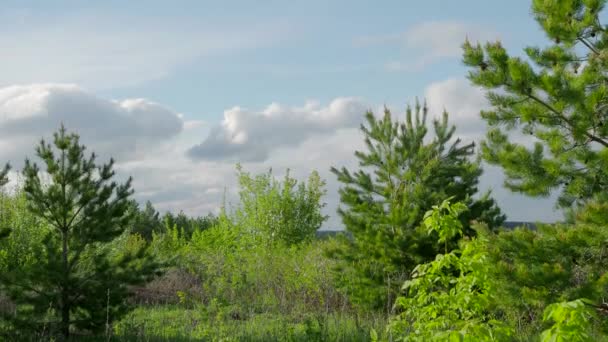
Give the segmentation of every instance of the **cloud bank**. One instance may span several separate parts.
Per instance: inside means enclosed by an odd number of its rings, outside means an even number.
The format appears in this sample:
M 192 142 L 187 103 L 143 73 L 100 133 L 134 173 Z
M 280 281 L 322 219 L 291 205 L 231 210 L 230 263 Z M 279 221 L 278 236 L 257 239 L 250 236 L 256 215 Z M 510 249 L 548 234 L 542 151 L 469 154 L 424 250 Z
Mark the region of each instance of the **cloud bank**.
M 313 170 L 318 170 L 327 183 L 326 212 L 332 218 L 323 228 L 336 229 L 342 226 L 335 212 L 339 202 L 338 191 L 340 185 L 329 171 L 331 166 L 358 167 L 354 152 L 364 147 L 362 135 L 358 128 L 369 105 L 362 99 L 345 97 L 337 98 L 325 104 L 311 102 L 299 107 L 272 103 L 259 111 L 236 107 L 225 110 L 223 121 L 215 126 L 199 121 L 184 122 L 180 114 L 160 104 L 144 99 L 107 100 L 75 85 L 65 84 L 32 84 L 0 88 L 0 162 L 11 161 L 18 170 L 25 156 L 33 157 L 34 146 L 41 137 L 50 138 L 62 121 L 69 130 L 79 133 L 89 150 L 100 154 L 100 160 L 114 156 L 119 177 L 133 176 L 137 199 L 141 201 L 151 200 L 160 211 L 183 211 L 193 215 L 203 215 L 210 211 L 217 211 L 225 193 L 228 201 L 234 203 L 237 191 L 234 164 L 240 161 L 247 170 L 257 173 L 272 167 L 278 177 L 289 167 L 296 178 L 303 179 Z M 449 79 L 429 85 L 424 93 L 433 116 L 438 116 L 445 108 L 451 115 L 451 120 L 457 127 L 456 135 L 468 140 L 482 138 L 486 127 L 478 116 L 479 110 L 487 105 L 479 91 L 460 79 Z M 513 220 L 550 220 L 560 217 L 552 209 L 552 199 L 541 201 L 512 194 L 501 186 L 503 176 L 498 168 L 487 168 L 488 172 L 482 177 L 480 190 L 492 189 L 496 199 Z M 399 117 L 403 112 L 393 111 Z
M 94 146 L 96 151 L 103 157 L 113 156 L 124 161 L 140 157 L 181 132 L 184 124 L 179 114 L 159 104 L 143 99 L 129 99 L 121 101 L 114 101 L 103 99 L 75 85 L 65 84 L 33 84 L 0 88 L 0 159 L 9 160 L 18 166 L 23 160 L 24 156 L 33 154 L 35 144 L 42 137 L 49 137 L 63 123 L 68 130 L 77 132 L 82 138 L 83 143 Z
M 355 98 L 336 98 L 323 108 L 317 102 L 310 102 L 302 107 L 287 107 L 274 102 L 261 111 L 253 111 L 238 107 L 234 107 L 224 112 L 224 118 L 221 124 L 212 129 L 208 137 L 200 144 L 191 148 L 188 153 L 191 158 L 198 160 L 254 161 L 258 162 L 268 160 L 272 151 L 283 147 L 294 147 L 306 140 L 313 137 L 321 139 L 325 136 L 334 134 L 339 129 L 357 127 L 368 107 L 360 100 Z

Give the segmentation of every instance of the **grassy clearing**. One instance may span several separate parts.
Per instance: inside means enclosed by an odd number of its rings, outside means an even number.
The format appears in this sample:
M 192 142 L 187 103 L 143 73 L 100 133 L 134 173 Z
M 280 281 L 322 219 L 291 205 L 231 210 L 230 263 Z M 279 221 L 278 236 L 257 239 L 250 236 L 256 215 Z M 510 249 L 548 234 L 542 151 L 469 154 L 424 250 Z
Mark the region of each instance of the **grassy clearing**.
M 181 306 L 158 306 L 154 307 L 140 307 L 114 325 L 112 340 L 137 341 L 288 341 L 370 341 L 370 329 L 382 330 L 386 322 L 382 317 L 359 317 L 355 315 L 333 314 L 293 314 L 288 316 L 271 313 L 265 313 L 249 315 L 233 306 L 219 308 L 198 306 L 193 308 L 185 308 Z

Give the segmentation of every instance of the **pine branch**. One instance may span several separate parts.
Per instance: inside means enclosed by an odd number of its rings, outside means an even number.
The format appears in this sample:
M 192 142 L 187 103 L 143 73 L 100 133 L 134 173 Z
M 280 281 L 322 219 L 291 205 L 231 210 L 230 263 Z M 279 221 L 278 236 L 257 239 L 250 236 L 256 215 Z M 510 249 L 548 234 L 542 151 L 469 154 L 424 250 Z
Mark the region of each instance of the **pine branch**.
M 540 104 L 558 116 L 562 120 L 567 123 L 570 127 L 570 131 L 573 131 L 574 127 L 575 127 L 572 121 L 567 118 L 564 114 L 560 112 L 544 101 L 532 94 L 527 94 L 528 97 L 533 100 Z M 602 139 L 586 131 L 582 133 L 593 141 L 598 143 L 604 146 L 604 147 L 608 147 L 608 141 Z
M 592 44 L 586 41 L 587 40 L 582 37 L 576 38 L 581 42 L 590 50 L 596 55 L 599 55 L 600 53 Z

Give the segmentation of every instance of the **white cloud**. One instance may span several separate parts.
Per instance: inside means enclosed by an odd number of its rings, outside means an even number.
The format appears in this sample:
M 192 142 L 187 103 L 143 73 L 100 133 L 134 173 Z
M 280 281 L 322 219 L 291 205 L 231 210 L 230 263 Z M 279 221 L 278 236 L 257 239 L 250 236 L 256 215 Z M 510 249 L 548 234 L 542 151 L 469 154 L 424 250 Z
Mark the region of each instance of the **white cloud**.
M 337 168 L 346 167 L 352 170 L 358 167 L 358 160 L 354 155 L 355 151 L 364 149 L 363 135 L 358 128 L 345 128 L 337 130 L 332 134 L 326 136 L 321 139 L 313 138 L 308 139 L 296 147 L 279 149 L 273 153 L 272 157 L 266 164 L 281 172 L 288 167 L 292 171 L 292 175 L 300 179 L 305 179 L 312 170 L 318 171 L 320 175 L 327 183 L 327 194 L 324 200 L 327 205 L 323 213 L 330 216 L 324 227 L 328 229 L 340 229 L 342 224 L 336 212 L 339 202 L 339 196 L 338 191 L 341 185 L 336 180 L 336 176 L 329 171 L 332 166 Z
M 331 111 L 332 105 L 321 107 L 317 104 L 310 104 L 298 109 L 273 104 L 258 113 L 238 108 L 227 110 L 222 124 L 212 129 L 208 139 L 191 151 L 196 153 L 198 148 L 204 147 L 204 153 L 198 156 L 203 162 L 184 161 L 185 169 L 191 168 L 199 170 L 194 174 L 202 175 L 190 179 L 188 171 L 184 171 L 178 184 L 186 182 L 185 190 L 197 188 L 198 199 L 213 199 L 219 204 L 221 197 L 217 191 L 213 196 L 213 191 L 227 186 L 229 198 L 236 199 L 236 187 L 233 165 L 234 161 L 249 161 L 243 165 L 254 172 L 262 172 L 271 166 L 279 175 L 288 167 L 294 176 L 302 180 L 313 170 L 317 170 L 327 182 L 326 213 L 331 216 L 324 228 L 336 229 L 342 226 L 340 220 L 335 211 L 339 202 L 338 190 L 340 185 L 329 171 L 331 166 L 354 168 L 359 164 L 353 152 L 364 148 L 362 133 L 357 128 L 362 121 L 366 107 L 358 99 L 350 111 Z M 478 142 L 485 136 L 485 122 L 479 117 L 479 110 L 489 107 L 482 91 L 469 85 L 464 79 L 449 79 L 428 85 L 425 91 L 431 117 L 438 117 L 445 108 L 450 114 L 450 121 L 457 126 L 456 136 L 467 142 L 473 140 Z M 513 193 L 503 187 L 504 175 L 499 168 L 485 165 L 486 171 L 480 180 L 480 191 L 493 190 L 493 195 L 511 220 L 531 220 L 552 221 L 560 218 L 561 214 L 553 209 L 554 197 L 546 199 L 533 199 Z M 330 125 L 310 124 L 309 119 L 327 122 L 319 118 L 327 116 L 335 118 Z M 219 173 L 224 173 L 224 177 L 219 177 L 209 184 L 204 181 L 205 176 L 215 177 Z M 167 206 L 178 204 L 182 206 L 188 205 L 189 201 L 173 202 Z M 404 113 L 395 109 L 394 115 L 400 119 Z M 165 175 L 168 171 L 158 171 L 158 177 Z M 376 108 L 375 113 L 379 115 L 380 111 Z M 336 99 L 332 103 L 345 99 Z
M 457 124 L 458 133 L 466 135 L 477 140 L 485 133 L 486 125 L 480 116 L 480 110 L 490 108 L 484 92 L 484 91 L 471 85 L 469 81 L 462 79 L 453 78 L 430 84 L 425 91 L 425 96 L 430 112 L 439 115 L 445 110 L 448 112 L 450 121 Z
M 337 129 L 355 127 L 359 125 L 367 108 L 361 100 L 354 98 L 337 98 L 323 108 L 317 102 L 310 102 L 301 107 L 287 107 L 274 102 L 261 111 L 253 111 L 238 107 L 234 107 L 224 112 L 224 119 L 220 125 L 213 128 L 205 140 L 200 144 L 190 149 L 189 154 L 193 159 L 206 160 L 253 161 L 263 161 L 268 159 L 271 151 L 275 150 L 279 147 L 290 147 L 297 146 L 308 138 L 334 134 Z
M 453 57 L 459 57 L 461 54 L 461 45 L 467 37 L 473 41 L 481 39 L 485 40 L 494 35 L 485 28 L 457 21 L 431 21 L 421 23 L 412 27 L 406 31 L 404 36 L 406 44 L 411 47 L 423 49 L 428 51 L 428 56 L 432 58 Z
M 134 186 L 137 191 L 135 196 L 142 201 L 151 200 L 159 210 L 183 210 L 189 214 L 202 215 L 210 211 L 217 212 L 225 194 L 228 205 L 235 205 L 238 201 L 238 188 L 234 163 L 230 161 L 193 161 L 176 152 L 171 159 L 171 163 L 167 163 L 165 156 L 121 164 L 119 168 L 121 173 L 134 175 Z M 333 174 L 329 171 L 331 166 L 355 168 L 358 162 L 354 156 L 354 151 L 363 148 L 364 143 L 359 128 L 343 128 L 322 137 L 310 137 L 297 146 L 278 146 L 264 162 L 242 162 L 243 167 L 254 174 L 265 172 L 271 167 L 274 175 L 280 179 L 288 168 L 294 178 L 304 181 L 314 169 L 327 181 L 327 196 L 323 199 L 327 204 L 323 212 L 331 217 L 323 227 L 327 229 L 339 229 L 342 225 L 336 211 L 339 201 L 338 189 L 340 185 Z
M 271 166 L 279 178 L 288 167 L 296 178 L 304 180 L 312 170 L 318 170 L 327 183 L 326 213 L 332 217 L 324 227 L 334 229 L 342 227 L 335 210 L 339 202 L 338 190 L 340 185 L 329 171 L 330 166 L 354 168 L 359 164 L 353 153 L 364 147 L 362 135 L 358 128 L 368 107 L 360 99 L 338 98 L 323 106 L 313 101 L 299 108 L 272 104 L 261 111 L 249 111 L 238 107 L 227 110 L 223 124 L 214 127 L 199 121 L 184 122 L 178 113 L 155 103 L 140 99 L 113 101 L 100 98 L 74 85 L 54 84 L 35 84 L 35 85 L 0 88 L 0 162 L 10 159 L 18 170 L 25 155 L 32 155 L 34 146 L 40 137 L 49 137 L 63 120 L 70 130 L 78 132 L 90 151 L 101 152 L 102 156 L 114 156 L 119 177 L 133 176 L 137 200 L 151 200 L 159 210 L 184 211 L 189 214 L 200 215 L 219 210 L 225 191 L 229 202 L 235 203 L 237 191 L 234 161 L 240 161 L 246 169 L 255 173 L 264 172 Z M 431 110 L 431 116 L 440 114 L 444 106 L 452 115 L 452 122 L 458 126 L 457 134 L 480 137 L 484 131 L 477 116 L 484 102 L 479 100 L 476 89 L 466 86 L 465 81 L 449 80 L 429 85 L 425 93 Z M 499 169 L 491 167 L 481 180 L 480 190 L 493 189 L 494 195 L 512 220 L 552 220 L 560 216 L 552 210 L 554 200 L 535 200 L 513 194 L 502 188 L 503 175 Z M 189 149 L 206 135 L 210 137 L 192 150 Z M 186 153 L 195 154 L 203 152 L 194 160 Z M 403 113 L 395 113 L 397 117 L 402 117 Z
M 2 63 L 0 63 L 1 86 L 16 84 L 43 82 L 75 83 L 91 89 L 97 89 L 136 85 L 140 83 L 165 77 L 180 67 L 204 58 L 269 45 L 289 33 L 287 26 L 281 23 L 240 23 L 228 22 L 215 24 L 185 19 L 177 21 L 168 17 L 153 20 L 103 13 L 74 13 L 47 17 L 26 11 L 20 15 L 0 14 Z
M 485 134 L 487 130 L 487 125 L 480 115 L 481 110 L 489 110 L 491 107 L 485 95 L 485 91 L 480 88 L 472 86 L 467 79 L 451 78 L 446 80 L 433 83 L 428 86 L 425 90 L 425 98 L 431 113 L 438 115 L 444 110 L 448 112 L 450 121 L 457 126 L 457 132 L 461 137 L 478 142 L 485 138 Z M 516 130 L 510 132 L 512 136 L 517 142 L 526 146 L 531 147 L 537 141 L 533 136 L 523 134 Z
M 166 153 L 151 155 L 144 160 L 117 164 L 117 170 L 122 176 L 133 175 L 133 184 L 135 191 L 135 197 L 142 202 L 150 200 L 161 213 L 167 210 L 176 212 L 181 210 L 192 215 L 204 215 L 211 211 L 217 213 L 222 203 L 225 188 L 229 199 L 234 199 L 236 195 L 236 175 L 234 165 L 229 163 L 205 162 L 193 162 L 184 155 L 184 146 L 177 144 L 173 150 Z
M 366 36 L 355 39 L 355 45 L 359 46 L 382 45 L 401 45 L 404 56 L 395 57 L 384 65 L 388 71 L 418 71 L 444 58 L 458 58 L 462 55 L 461 46 L 467 38 L 472 41 L 490 41 L 500 38 L 498 34 L 483 26 L 457 21 L 427 21 L 415 25 L 400 33 L 372 36 Z
M 125 160 L 140 157 L 153 147 L 157 147 L 170 138 L 177 136 L 182 130 L 183 122 L 179 114 L 159 104 L 143 99 L 129 99 L 121 101 L 112 101 L 100 98 L 75 85 L 63 84 L 34 84 L 22 86 L 11 86 L 0 89 L 0 160 L 10 160 L 13 164 L 20 165 L 26 155 L 32 155 L 37 141 L 42 137 L 50 138 L 52 133 L 63 123 L 69 131 L 74 131 L 80 134 L 84 144 L 90 144 L 104 158 L 111 156 Z
M 248 160 L 243 166 L 254 172 L 262 172 L 271 166 L 280 174 L 288 167 L 294 176 L 303 180 L 313 170 L 317 170 L 327 182 L 326 213 L 331 216 L 324 228 L 336 229 L 342 226 L 336 211 L 339 201 L 338 190 L 340 185 L 329 171 L 331 166 L 354 168 L 359 164 L 353 152 L 364 148 L 362 133 L 357 128 L 362 121 L 366 107 L 358 99 L 350 111 L 332 111 L 328 108 L 345 108 L 340 106 L 321 107 L 315 103 L 296 109 L 273 104 L 258 113 L 236 108 L 226 111 L 224 122 L 211 131 L 208 139 L 199 146 L 204 146 L 208 155 L 203 158 L 204 162 L 183 161 L 184 169 L 180 179 L 171 184 L 187 184 L 183 189 L 198 189 L 198 200 L 164 203 L 169 207 L 173 205 L 186 206 L 199 200 L 212 199 L 219 205 L 221 198 L 220 192 L 212 192 L 227 186 L 229 199 L 236 199 L 236 181 L 232 162 Z M 439 116 L 445 108 L 450 114 L 450 121 L 457 126 L 456 136 L 463 138 L 465 142 L 473 140 L 478 142 L 484 137 L 486 124 L 479 116 L 479 110 L 489 107 L 482 91 L 469 85 L 464 79 L 449 79 L 428 85 L 425 91 L 431 117 Z M 545 199 L 534 199 L 513 193 L 503 187 L 504 175 L 499 168 L 485 165 L 486 171 L 480 180 L 480 191 L 492 190 L 493 196 L 511 220 L 551 221 L 562 218 L 560 212 L 554 210 L 555 196 Z M 319 120 L 326 116 L 335 118 L 330 125 L 311 125 L 305 118 Z M 187 171 L 189 167 L 197 170 L 194 177 Z M 401 118 L 403 113 L 395 109 L 395 116 Z M 158 177 L 171 172 L 167 171 L 158 171 Z M 378 116 L 382 112 L 376 107 L 374 111 Z M 188 208 L 209 208 L 213 206 L 199 206 Z M 214 180 L 208 184 L 206 178 L 210 177 Z M 214 134 L 223 139 L 213 139 Z M 344 99 L 335 99 L 333 104 Z M 216 177 L 223 172 L 224 177 Z M 294 120 L 287 123 L 288 118 Z

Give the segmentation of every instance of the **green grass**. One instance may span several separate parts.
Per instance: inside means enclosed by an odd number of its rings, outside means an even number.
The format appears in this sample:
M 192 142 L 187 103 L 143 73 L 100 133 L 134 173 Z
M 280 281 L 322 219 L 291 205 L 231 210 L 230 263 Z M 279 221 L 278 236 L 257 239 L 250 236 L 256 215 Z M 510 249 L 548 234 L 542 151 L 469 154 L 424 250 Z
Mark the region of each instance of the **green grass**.
M 306 314 L 285 316 L 272 313 L 252 314 L 243 313 L 234 307 L 224 307 L 218 310 L 210 310 L 205 307 L 197 307 L 189 309 L 178 306 L 160 306 L 147 308 L 139 308 L 114 325 L 113 340 L 136 341 L 290 341 L 369 341 L 371 328 L 382 331 L 385 324 L 384 320 L 380 318 L 358 318 L 354 315 L 336 314 Z

